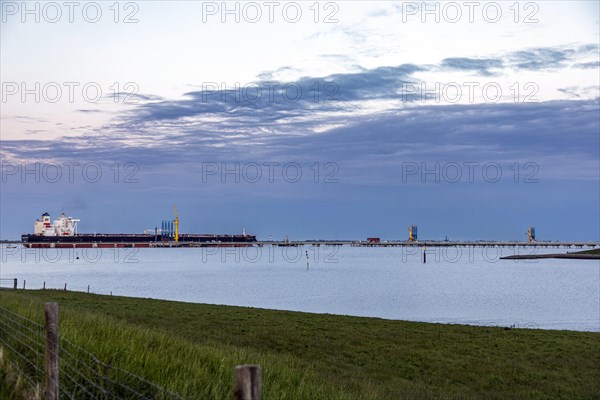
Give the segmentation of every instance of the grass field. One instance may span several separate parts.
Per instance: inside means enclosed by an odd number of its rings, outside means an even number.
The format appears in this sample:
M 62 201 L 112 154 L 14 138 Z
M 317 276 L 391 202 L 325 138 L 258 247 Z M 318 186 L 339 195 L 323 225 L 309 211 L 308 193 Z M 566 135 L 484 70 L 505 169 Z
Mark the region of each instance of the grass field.
M 572 253 L 573 254 L 587 254 L 600 255 L 600 248 L 597 248 L 595 249 L 580 251 Z
M 193 399 L 232 399 L 233 367 L 238 364 L 257 363 L 263 367 L 263 398 L 268 399 L 506 399 L 557 398 L 600 399 L 600 333 L 515 329 L 419 323 L 378 319 L 315 314 L 96 295 L 61 291 L 0 291 L 0 305 L 42 321 L 43 302 L 59 302 L 62 335 L 93 352 L 106 361 L 126 369 Z M 5 385 L 0 390 L 0 395 L 8 390 Z

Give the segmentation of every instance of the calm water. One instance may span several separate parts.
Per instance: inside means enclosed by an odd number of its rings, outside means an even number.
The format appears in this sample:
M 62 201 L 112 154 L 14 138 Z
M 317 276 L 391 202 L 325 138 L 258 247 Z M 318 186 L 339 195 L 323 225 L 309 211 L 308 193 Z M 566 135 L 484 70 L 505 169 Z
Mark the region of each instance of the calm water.
M 219 304 L 433 322 L 459 323 L 593 331 L 600 331 L 600 262 L 583 260 L 499 260 L 499 256 L 516 254 L 516 249 L 472 248 L 448 249 L 428 248 L 427 263 L 422 263 L 422 250 L 397 248 L 311 247 L 272 247 L 237 249 L 96 249 L 56 250 L 8 249 L 3 245 L 0 278 L 19 278 L 19 288 L 25 279 L 27 288 L 40 289 L 45 281 L 48 288 L 62 288 L 66 282 L 69 290 L 86 291 L 89 284 L 92 292 L 98 293 Z M 563 249 L 529 250 L 522 253 L 567 251 Z

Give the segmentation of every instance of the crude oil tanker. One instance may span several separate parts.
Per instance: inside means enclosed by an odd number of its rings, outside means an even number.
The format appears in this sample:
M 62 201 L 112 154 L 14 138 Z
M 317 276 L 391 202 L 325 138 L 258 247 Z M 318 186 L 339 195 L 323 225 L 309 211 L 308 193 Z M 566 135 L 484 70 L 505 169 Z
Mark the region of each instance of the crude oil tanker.
M 61 217 L 51 222 L 50 215 L 46 212 L 34 224 L 34 233 L 21 235 L 22 245 L 28 248 L 89 248 L 94 247 L 101 248 L 124 247 L 187 247 L 202 246 L 211 247 L 252 246 L 256 240 L 256 236 L 244 233 L 240 235 L 214 234 L 179 234 L 178 229 L 179 221 L 177 216 L 174 221 L 163 221 L 160 229 L 156 228 L 154 231 L 137 234 L 82 234 L 77 232 L 77 224 L 81 220 L 66 216 L 63 212 Z

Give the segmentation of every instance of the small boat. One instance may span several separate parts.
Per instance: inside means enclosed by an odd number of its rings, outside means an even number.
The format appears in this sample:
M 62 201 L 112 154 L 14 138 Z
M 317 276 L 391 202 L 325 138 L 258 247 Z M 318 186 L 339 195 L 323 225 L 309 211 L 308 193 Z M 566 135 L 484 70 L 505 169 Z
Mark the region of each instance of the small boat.
M 17 245 L 9 244 L 8 246 L 7 244 L 7 249 L 16 249 L 17 247 Z

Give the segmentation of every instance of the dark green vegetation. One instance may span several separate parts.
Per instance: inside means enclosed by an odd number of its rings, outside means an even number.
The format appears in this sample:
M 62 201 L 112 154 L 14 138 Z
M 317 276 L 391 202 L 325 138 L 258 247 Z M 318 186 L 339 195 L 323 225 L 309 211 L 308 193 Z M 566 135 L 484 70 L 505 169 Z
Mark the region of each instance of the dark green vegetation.
M 502 257 L 499 259 L 543 259 L 547 258 L 566 259 L 596 260 L 600 260 L 600 248 L 595 249 L 587 250 L 575 252 L 559 253 L 551 254 L 530 254 L 514 255 Z
M 515 329 L 418 323 L 377 319 L 314 314 L 94 295 L 59 291 L 0 291 L 0 305 L 41 320 L 44 302 L 54 301 L 60 304 L 61 331 L 64 336 L 111 362 L 194 399 L 232 398 L 233 367 L 237 364 L 256 363 L 263 367 L 263 394 L 265 399 L 467 399 L 471 398 L 504 399 L 558 398 L 597 399 L 600 394 L 600 333 Z
M 569 254 L 587 254 L 596 255 L 600 255 L 600 248 L 595 248 L 595 249 L 580 251 L 572 253 Z

